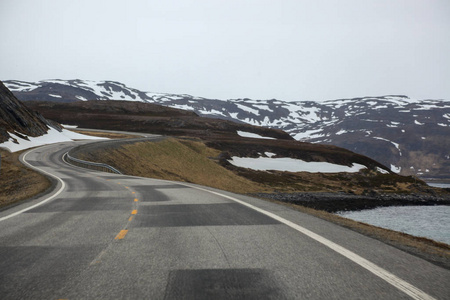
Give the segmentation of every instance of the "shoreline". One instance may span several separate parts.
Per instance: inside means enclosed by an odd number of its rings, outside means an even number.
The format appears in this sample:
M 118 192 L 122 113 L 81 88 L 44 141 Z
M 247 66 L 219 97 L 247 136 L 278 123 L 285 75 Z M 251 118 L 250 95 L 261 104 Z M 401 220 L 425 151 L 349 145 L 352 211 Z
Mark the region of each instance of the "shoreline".
M 274 202 L 328 221 L 378 240 L 401 250 L 426 260 L 434 264 L 450 270 L 450 245 L 424 237 L 419 237 L 402 232 L 389 229 L 350 219 L 340 216 L 335 212 L 344 211 L 343 207 L 352 208 L 346 211 L 356 211 L 364 209 L 372 209 L 376 207 L 426 205 L 450 205 L 450 194 L 446 194 L 442 196 L 420 195 L 386 195 L 388 194 L 374 196 L 360 195 L 355 195 L 343 193 L 322 192 L 310 193 L 299 193 L 289 194 L 285 193 L 267 194 L 261 193 L 249 195 L 268 201 Z M 364 203 L 364 205 L 353 205 L 357 202 Z M 364 201 L 360 201 L 363 197 Z
M 373 209 L 378 207 L 399 206 L 423 206 L 446 205 L 450 205 L 450 194 L 436 195 L 410 194 L 384 194 L 362 195 L 358 195 L 343 193 L 321 192 L 315 193 L 264 193 L 250 194 L 254 196 L 296 205 L 299 205 L 313 209 L 325 211 L 329 213 L 334 213 L 342 211 L 357 211 L 369 209 Z

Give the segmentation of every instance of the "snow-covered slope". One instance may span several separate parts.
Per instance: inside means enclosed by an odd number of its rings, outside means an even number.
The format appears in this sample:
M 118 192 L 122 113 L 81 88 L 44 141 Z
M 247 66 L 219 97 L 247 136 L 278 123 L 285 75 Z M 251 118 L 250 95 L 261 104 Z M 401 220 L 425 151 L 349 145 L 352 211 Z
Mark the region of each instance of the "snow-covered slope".
M 4 148 L 11 152 L 15 152 L 39 146 L 61 142 L 74 141 L 72 140 L 105 139 L 107 138 L 104 138 L 89 136 L 77 133 L 66 129 L 62 129 L 61 131 L 57 130 L 54 128 L 49 128 L 48 132 L 40 136 L 36 137 L 22 136 L 18 136 L 13 133 L 10 133 L 11 138 L 7 141 L 0 144 L 0 148 Z
M 273 128 L 282 129 L 298 140 L 316 143 L 333 144 L 370 157 L 387 165 L 394 171 L 426 177 L 450 177 L 450 100 L 418 100 L 399 95 L 332 100 L 321 102 L 302 101 L 288 102 L 274 99 L 268 100 L 236 99 L 224 100 L 203 98 L 182 94 L 169 94 L 144 92 L 128 87 L 121 83 L 108 81 L 62 80 L 50 80 L 30 83 L 12 80 L 4 82 L 20 100 L 70 101 L 91 100 L 124 100 L 148 102 L 193 111 L 200 115 L 224 119 Z

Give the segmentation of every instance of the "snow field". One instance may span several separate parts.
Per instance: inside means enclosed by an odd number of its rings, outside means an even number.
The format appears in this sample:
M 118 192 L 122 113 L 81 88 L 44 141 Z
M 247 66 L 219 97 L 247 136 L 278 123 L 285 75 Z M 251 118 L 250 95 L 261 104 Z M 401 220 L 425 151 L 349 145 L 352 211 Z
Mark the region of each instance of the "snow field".
M 256 158 L 244 157 L 238 157 L 234 156 L 229 162 L 234 165 L 239 167 L 262 171 L 275 170 L 279 171 L 298 172 L 323 173 L 338 173 L 340 172 L 355 173 L 367 167 L 360 164 L 353 164 L 351 167 L 347 166 L 334 164 L 326 162 L 307 162 L 299 159 L 287 158 L 273 158 L 274 154 L 272 153 L 267 153 L 265 154 L 271 157 L 260 157 Z

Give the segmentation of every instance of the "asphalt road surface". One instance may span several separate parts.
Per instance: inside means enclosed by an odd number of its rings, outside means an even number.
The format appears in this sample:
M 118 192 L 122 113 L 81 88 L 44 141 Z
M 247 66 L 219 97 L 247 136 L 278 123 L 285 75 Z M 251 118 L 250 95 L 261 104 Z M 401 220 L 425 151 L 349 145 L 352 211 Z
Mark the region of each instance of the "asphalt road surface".
M 62 159 L 63 154 L 79 142 L 71 142 L 37 148 L 26 153 L 25 159 L 29 164 L 55 176 L 56 186 L 52 193 L 0 212 L 0 299 L 412 299 L 450 299 L 450 271 L 363 235 L 283 206 L 257 199 L 190 184 L 158 180 L 91 171 L 67 165 Z

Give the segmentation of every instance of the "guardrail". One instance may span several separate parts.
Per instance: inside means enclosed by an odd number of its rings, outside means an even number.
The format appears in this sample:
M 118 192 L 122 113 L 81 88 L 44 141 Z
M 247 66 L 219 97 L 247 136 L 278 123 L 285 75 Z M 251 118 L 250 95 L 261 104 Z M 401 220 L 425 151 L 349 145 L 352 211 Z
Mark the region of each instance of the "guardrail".
M 81 167 L 100 171 L 119 174 L 123 174 L 120 171 L 113 167 L 109 165 L 101 163 L 92 162 L 86 161 L 71 157 L 67 151 L 64 156 L 65 157 L 67 162 L 73 165 Z

